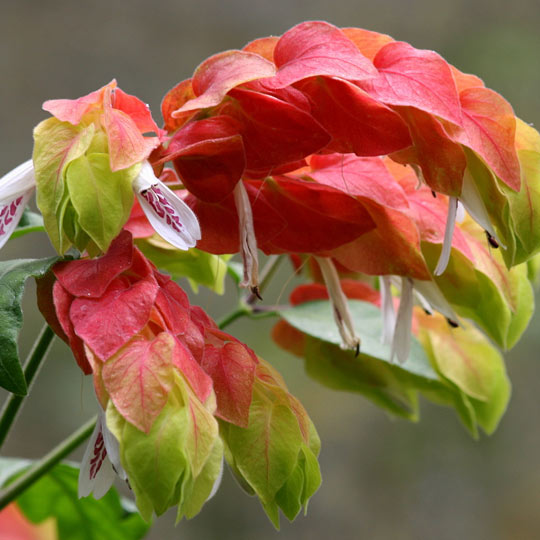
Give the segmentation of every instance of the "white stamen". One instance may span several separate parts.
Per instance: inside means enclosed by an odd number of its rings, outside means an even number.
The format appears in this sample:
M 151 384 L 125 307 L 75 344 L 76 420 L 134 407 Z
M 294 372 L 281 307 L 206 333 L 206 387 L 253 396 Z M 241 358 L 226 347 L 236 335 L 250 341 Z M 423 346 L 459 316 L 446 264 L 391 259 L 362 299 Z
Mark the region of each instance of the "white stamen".
M 413 306 L 413 281 L 409 278 L 401 277 L 401 297 L 397 315 L 391 354 L 391 361 L 396 355 L 399 362 L 403 364 L 409 356 L 411 343 L 411 330 Z
M 380 276 L 379 279 L 381 298 L 382 318 L 382 333 L 381 340 L 383 345 L 389 345 L 392 343 L 394 330 L 396 321 L 396 317 L 391 290 L 391 280 L 389 276 Z
M 464 207 L 461 201 L 458 200 L 458 203 L 456 215 L 456 222 L 461 224 L 464 220 L 466 215 L 466 212 Z
M 413 285 L 416 293 L 420 296 L 427 302 L 429 306 L 443 315 L 448 319 L 453 321 L 459 324 L 459 320 L 456 314 L 442 293 L 437 284 L 433 281 L 417 280 L 413 280 Z
M 151 165 L 146 160 L 142 165 L 140 173 L 133 183 L 133 189 L 146 216 L 157 233 L 168 242 L 179 249 L 184 250 L 194 247 L 201 236 L 200 226 L 195 215 L 186 203 L 154 175 Z
M 234 188 L 234 198 L 236 207 L 238 214 L 240 243 L 241 247 L 241 251 L 244 267 L 244 278 L 240 286 L 250 289 L 255 295 L 259 296 L 258 289 L 259 284 L 258 269 L 259 266 L 258 261 L 257 242 L 254 230 L 253 217 L 250 201 L 242 181 L 239 181 Z
M 339 277 L 334 265 L 330 259 L 326 258 L 315 257 L 320 267 L 321 271 L 330 299 L 333 309 L 334 319 L 342 339 L 344 348 L 348 348 L 358 350 L 360 343 L 360 338 L 356 335 L 351 314 L 349 308 L 348 301 L 341 287 Z
M 457 197 L 449 197 L 448 206 L 448 212 L 443 245 L 439 260 L 433 274 L 437 276 L 442 275 L 448 264 L 451 252 L 453 234 L 455 226 L 455 222 L 457 210 Z
M 468 169 L 466 169 L 463 179 L 462 190 L 460 197 L 461 202 L 471 217 L 475 221 L 494 238 L 501 248 L 506 249 L 506 246 L 502 243 L 494 229 L 489 216 L 488 212 L 472 176 Z
M 26 205 L 32 194 L 35 187 L 35 180 L 33 164 L 32 160 L 28 160 L 17 167 L 0 179 L 0 248 L 6 243 L 17 226 L 24 211 Z

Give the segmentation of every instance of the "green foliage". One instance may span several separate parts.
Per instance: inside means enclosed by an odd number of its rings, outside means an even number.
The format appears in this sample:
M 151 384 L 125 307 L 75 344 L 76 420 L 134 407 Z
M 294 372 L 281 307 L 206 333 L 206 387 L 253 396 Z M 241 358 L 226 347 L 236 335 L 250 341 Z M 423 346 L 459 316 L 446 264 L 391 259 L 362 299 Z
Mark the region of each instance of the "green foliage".
M 136 242 L 141 251 L 160 269 L 169 273 L 174 279 L 187 278 L 194 291 L 198 292 L 198 286 L 202 285 L 219 294 L 224 294 L 224 283 L 228 268 L 229 255 L 215 255 L 193 248 L 186 251 L 175 249 L 165 242 L 153 239 L 149 241 L 145 239 Z
M 16 501 L 26 518 L 37 525 L 50 517 L 55 519 L 59 540 L 137 540 L 143 538 L 149 528 L 129 503 L 123 503 L 115 489 L 111 489 L 99 502 L 91 497 L 78 499 L 77 489 L 79 468 L 66 464 L 59 464 L 24 492 Z M 28 463 L 22 460 L 2 458 L 0 462 L 0 475 L 5 482 L 23 470 Z
M 26 395 L 27 389 L 19 358 L 17 341 L 19 332 L 22 326 L 23 318 L 22 311 L 20 306 L 25 283 L 28 277 L 42 277 L 58 259 L 58 256 L 44 259 L 23 259 L 0 262 L 0 386 L 11 392 L 20 395 Z
M 401 365 L 391 361 L 388 347 L 381 345 L 378 339 L 382 332 L 382 322 L 380 310 L 372 304 L 359 301 L 349 301 L 356 330 L 362 341 L 360 353 L 357 357 L 353 351 L 341 349 L 339 334 L 333 322 L 329 301 L 306 302 L 280 313 L 291 326 L 304 334 L 302 348 L 307 373 L 322 384 L 333 389 L 359 393 L 390 413 L 412 420 L 418 418 L 418 394 L 423 395 L 436 403 L 453 407 L 472 435 L 476 438 L 478 425 L 488 434 L 493 432 L 506 408 L 510 394 L 510 387 L 501 355 L 483 334 L 470 324 L 462 328 L 452 328 L 442 316 L 428 316 L 417 310 L 416 315 L 419 341 L 413 337 L 411 352 L 407 361 Z M 296 339 L 303 339 L 299 333 Z
M 26 207 L 20 220 L 15 230 L 11 235 L 10 239 L 14 239 L 25 235 L 29 233 L 36 232 L 44 232 L 45 230 L 42 215 L 34 212 L 33 212 L 27 207 Z

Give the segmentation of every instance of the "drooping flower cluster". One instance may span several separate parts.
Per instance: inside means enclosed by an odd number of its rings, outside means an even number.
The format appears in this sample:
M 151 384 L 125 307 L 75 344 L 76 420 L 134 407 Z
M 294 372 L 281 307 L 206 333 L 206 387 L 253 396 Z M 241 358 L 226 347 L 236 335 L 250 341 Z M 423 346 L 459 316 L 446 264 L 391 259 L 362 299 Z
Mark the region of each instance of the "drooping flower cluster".
M 223 455 L 242 486 L 258 496 L 275 525 L 279 507 L 291 520 L 317 489 L 319 440 L 303 407 L 288 391 L 280 375 L 243 344 L 221 330 L 201 309 L 191 305 L 185 293 L 145 257 L 174 274 L 220 289 L 224 271 L 209 266 L 225 264 L 228 256 L 240 252 L 243 262 L 243 285 L 260 298 L 258 252 L 289 255 L 314 282 L 296 289 L 273 334 L 279 345 L 305 359 L 308 373 L 332 388 L 359 392 L 396 415 L 416 418 L 419 394 L 455 408 L 470 431 L 493 431 L 506 405 L 510 390 L 501 356 L 489 340 L 503 349 L 513 347 L 529 323 L 533 304 L 531 281 L 537 272 L 540 243 L 540 134 L 515 116 L 510 105 L 475 76 L 462 73 L 433 51 L 420 50 L 382 34 L 354 28 L 341 29 L 324 22 L 305 22 L 278 37 L 263 38 L 204 60 L 191 78 L 176 85 L 161 102 L 165 128 L 158 128 L 144 103 L 118 89 L 114 81 L 84 98 L 47 101 L 43 108 L 54 116 L 36 126 L 33 158 L 0 180 L 0 247 L 12 233 L 34 188 L 46 231 L 60 255 L 74 246 L 84 258 L 60 262 L 39 285 L 39 306 L 52 328 L 69 344 L 82 370 L 93 377 L 101 413 L 81 470 L 81 495 L 105 493 L 114 471 L 130 483 L 145 518 L 178 504 L 178 517 L 195 515 L 218 485 Z
M 168 277 L 158 271 L 132 243 L 131 233 L 124 231 L 114 240 L 106 254 L 99 258 L 62 262 L 53 267 L 53 275 L 39 282 L 39 306 L 51 326 L 70 346 L 82 370 L 93 375 L 96 394 L 103 411 L 87 451 L 81 472 L 80 494 L 102 496 L 111 485 L 115 471 L 130 483 L 142 514 L 147 518 L 177 504 L 179 518 L 196 514 L 219 482 L 224 446 L 228 449 L 227 458 L 245 484 L 256 491 L 276 522 L 278 506 L 282 507 L 288 516 L 294 517 L 318 486 L 318 470 L 308 473 L 309 486 L 284 486 L 296 467 L 304 467 L 295 456 L 300 453 L 311 464 L 318 453 L 318 439 L 303 408 L 287 391 L 284 385 L 255 355 L 249 348 L 218 328 L 202 309 L 191 305 L 184 291 Z M 263 415 L 267 415 L 277 429 L 285 428 L 298 434 L 282 449 L 275 432 L 269 433 Z M 267 446 L 272 452 L 249 457 L 248 463 L 238 437 L 246 443 Z M 285 472 L 267 486 L 259 480 L 265 467 L 276 467 Z M 287 412 L 283 418 L 273 419 L 272 414 L 275 407 Z M 280 497 L 290 496 L 301 502 L 298 508 Z M 218 421 L 222 423 L 220 435 Z

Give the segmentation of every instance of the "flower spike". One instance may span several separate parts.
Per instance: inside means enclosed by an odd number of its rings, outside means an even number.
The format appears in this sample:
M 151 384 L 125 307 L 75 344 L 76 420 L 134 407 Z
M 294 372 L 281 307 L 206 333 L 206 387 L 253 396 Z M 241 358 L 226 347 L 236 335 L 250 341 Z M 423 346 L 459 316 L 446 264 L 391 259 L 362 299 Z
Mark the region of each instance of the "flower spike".
M 194 247 L 201 236 L 198 220 L 193 212 L 185 202 L 155 176 L 152 168 L 147 160 L 142 165 L 140 173 L 133 183 L 133 188 L 141 206 L 151 224 L 160 236 L 179 249 L 184 250 Z
M 23 213 L 25 206 L 32 194 L 35 187 L 35 183 L 34 170 L 32 160 L 28 160 L 17 167 L 4 176 L 0 181 L 0 248 L 5 244 L 16 227 Z

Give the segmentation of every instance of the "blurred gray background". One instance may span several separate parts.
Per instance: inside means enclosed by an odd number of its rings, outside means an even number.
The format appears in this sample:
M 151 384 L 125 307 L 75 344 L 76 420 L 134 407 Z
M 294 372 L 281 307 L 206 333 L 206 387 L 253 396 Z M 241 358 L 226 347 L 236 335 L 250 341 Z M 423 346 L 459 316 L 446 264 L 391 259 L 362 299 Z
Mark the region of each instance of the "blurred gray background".
M 190 76 L 196 66 L 209 55 L 226 49 L 239 48 L 252 39 L 271 34 L 279 35 L 301 20 L 322 19 L 340 26 L 357 26 L 386 33 L 420 48 L 434 49 L 460 69 L 477 74 L 512 103 L 517 114 L 529 122 L 540 124 L 540 3 L 536 0 L 379 0 L 315 0 L 151 1 L 0 0 L 0 175 L 31 156 L 33 126 L 46 117 L 40 106 L 46 98 L 79 97 L 116 78 L 122 88 L 148 102 L 158 120 L 161 96 L 177 82 Z M 305 377 L 301 361 L 278 350 L 267 337 L 272 324 L 239 322 L 229 329 L 281 369 L 290 387 L 306 406 L 321 435 L 323 485 L 311 502 L 308 515 L 291 524 L 284 518 L 279 539 L 314 539 L 529 539 L 540 538 L 540 466 L 539 317 L 535 318 L 521 343 L 506 356 L 514 390 L 510 406 L 495 435 L 473 442 L 451 411 L 423 402 L 421 423 L 414 424 L 393 420 L 360 397 L 328 391 Z M 95 413 L 91 380 L 82 376 L 64 343 L 56 344 L 6 445 L 5 454 L 37 458 Z M 148 539 L 264 539 L 279 538 L 256 501 L 243 494 L 228 473 L 219 492 L 194 520 L 174 526 L 174 511 L 158 519 Z M 2 251 L 0 259 L 43 256 L 53 253 L 45 236 L 36 235 L 10 242 Z M 25 300 L 25 325 L 20 343 L 25 355 L 43 322 L 36 310 L 33 284 L 29 284 Z M 193 299 L 217 317 L 232 307 L 233 297 L 219 298 L 202 292 Z M 285 267 L 266 296 L 269 302 L 277 299 L 292 271 Z

